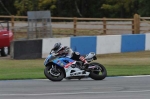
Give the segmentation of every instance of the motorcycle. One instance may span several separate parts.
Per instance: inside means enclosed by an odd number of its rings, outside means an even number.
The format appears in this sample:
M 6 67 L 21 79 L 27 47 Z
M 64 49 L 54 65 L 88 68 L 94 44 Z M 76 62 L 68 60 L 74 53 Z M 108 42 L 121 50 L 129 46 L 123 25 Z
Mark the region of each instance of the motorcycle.
M 44 65 L 45 65 L 44 74 L 46 77 L 47 78 L 52 81 L 60 81 L 64 79 L 64 78 L 69 79 L 77 79 L 81 80 L 80 79 L 89 77 L 95 80 L 102 80 L 107 76 L 107 72 L 105 67 L 101 64 L 100 63 L 92 62 L 92 61 L 97 59 L 96 54 L 93 52 L 91 52 L 85 56 L 85 58 L 89 64 L 88 67 L 84 68 L 83 63 L 80 61 L 73 60 L 67 57 L 57 55 L 54 53 L 50 52 L 50 53 L 46 59 L 45 58 Z

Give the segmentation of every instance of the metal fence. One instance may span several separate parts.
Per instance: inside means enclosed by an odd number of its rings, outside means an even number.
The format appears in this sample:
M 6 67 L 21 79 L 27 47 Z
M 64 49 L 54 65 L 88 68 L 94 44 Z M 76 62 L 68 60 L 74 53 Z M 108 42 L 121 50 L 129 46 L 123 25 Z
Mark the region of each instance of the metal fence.
M 27 29 L 28 29 L 27 33 L 28 39 L 39 38 L 52 37 L 52 31 L 51 22 L 51 18 L 50 11 L 29 11 L 27 12 L 28 16 L 28 25 Z

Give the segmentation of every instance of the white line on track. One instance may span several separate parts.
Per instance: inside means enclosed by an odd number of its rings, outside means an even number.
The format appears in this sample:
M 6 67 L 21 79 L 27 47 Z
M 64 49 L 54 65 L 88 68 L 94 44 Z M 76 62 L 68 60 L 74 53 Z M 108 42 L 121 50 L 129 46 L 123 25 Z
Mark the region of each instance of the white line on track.
M 120 77 L 150 77 L 150 75 L 136 75 L 134 76 L 117 76 Z
M 115 91 L 101 92 L 77 92 L 63 93 L 46 93 L 32 94 L 0 94 L 0 96 L 42 96 L 49 95 L 47 96 L 52 95 L 72 95 L 85 94 L 103 94 L 116 93 L 139 93 L 150 92 L 150 90 L 141 90 L 137 91 Z
M 150 77 L 150 75 L 137 75 L 133 76 L 110 76 L 111 77 L 127 77 L 131 78 L 138 77 Z M 36 80 L 49 80 L 47 79 L 33 79 Z M 87 79 L 91 79 L 90 76 L 89 78 L 85 78 Z M 108 77 L 109 77 L 109 76 L 108 76 Z

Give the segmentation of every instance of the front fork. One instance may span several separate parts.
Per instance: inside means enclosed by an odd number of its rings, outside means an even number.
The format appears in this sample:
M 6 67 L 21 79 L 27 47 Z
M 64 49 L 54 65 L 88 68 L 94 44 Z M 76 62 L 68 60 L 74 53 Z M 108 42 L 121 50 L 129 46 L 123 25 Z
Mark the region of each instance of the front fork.
M 60 74 L 59 68 L 58 70 L 56 66 L 57 65 L 52 65 L 52 67 L 49 71 L 51 75 L 55 76 L 59 76 Z

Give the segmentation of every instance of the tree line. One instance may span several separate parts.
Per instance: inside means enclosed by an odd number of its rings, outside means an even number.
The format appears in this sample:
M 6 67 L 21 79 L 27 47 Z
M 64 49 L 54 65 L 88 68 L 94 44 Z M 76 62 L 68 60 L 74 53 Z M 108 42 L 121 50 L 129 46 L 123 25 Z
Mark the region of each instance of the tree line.
M 150 0 L 0 0 L 0 15 L 18 15 L 23 16 L 27 15 L 27 11 L 35 11 L 50 10 L 51 12 L 51 16 L 58 17 L 84 17 L 97 18 L 101 17 L 116 18 L 127 18 L 134 17 L 132 16 L 136 13 L 142 16 L 150 16 Z

